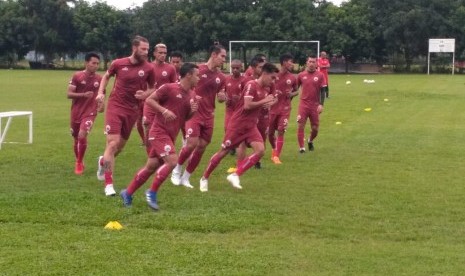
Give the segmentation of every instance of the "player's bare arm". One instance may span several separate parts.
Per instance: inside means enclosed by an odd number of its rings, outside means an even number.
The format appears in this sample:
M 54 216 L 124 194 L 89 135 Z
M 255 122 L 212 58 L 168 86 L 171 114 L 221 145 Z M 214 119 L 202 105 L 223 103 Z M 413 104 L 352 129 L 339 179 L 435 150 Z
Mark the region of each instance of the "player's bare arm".
M 92 97 L 94 93 L 92 91 L 88 91 L 83 93 L 76 93 L 76 86 L 72 85 L 69 85 L 68 87 L 67 94 L 67 98 L 70 99 L 84 98 L 88 98 Z
M 175 114 L 171 111 L 164 107 L 159 104 L 159 100 L 156 93 L 152 93 L 146 100 L 146 103 L 155 110 L 161 113 L 167 122 L 169 122 L 173 121 L 177 118 Z
M 96 100 L 98 104 L 99 109 L 100 107 L 100 106 L 104 104 L 105 98 L 105 93 L 106 87 L 108 83 L 111 76 L 110 75 L 107 71 L 103 76 L 101 81 L 100 84 L 97 96 L 96 95 Z
M 254 102 L 252 97 L 245 96 L 244 99 L 244 110 L 250 110 L 252 109 L 264 107 L 265 108 L 271 106 L 274 101 L 275 97 L 273 95 L 269 94 L 263 99 L 259 101 L 255 102 Z

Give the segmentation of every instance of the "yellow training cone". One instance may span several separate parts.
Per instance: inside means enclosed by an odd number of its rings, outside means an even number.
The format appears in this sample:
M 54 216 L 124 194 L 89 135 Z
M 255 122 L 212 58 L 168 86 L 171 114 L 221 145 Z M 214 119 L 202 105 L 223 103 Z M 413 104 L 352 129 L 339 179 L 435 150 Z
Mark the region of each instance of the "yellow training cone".
M 387 102 L 390 100 L 386 98 L 385 97 L 384 101 Z
M 334 124 L 339 125 L 343 123 L 339 121 Z
M 110 223 L 109 221 L 105 227 L 104 227 L 105 229 L 116 230 L 120 230 L 124 227 L 117 221 L 110 221 Z
M 373 109 L 369 107 L 370 108 L 367 108 L 363 109 L 367 112 L 369 112 Z

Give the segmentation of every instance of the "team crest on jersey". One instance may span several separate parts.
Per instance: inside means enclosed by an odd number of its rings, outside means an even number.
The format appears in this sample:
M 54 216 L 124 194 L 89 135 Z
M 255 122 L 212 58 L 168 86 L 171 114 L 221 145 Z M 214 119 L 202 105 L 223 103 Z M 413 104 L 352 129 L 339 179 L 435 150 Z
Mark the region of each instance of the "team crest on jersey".
M 166 144 L 164 147 L 165 152 L 168 153 L 170 152 L 172 148 L 171 147 L 170 145 Z
M 286 82 L 286 84 L 290 85 L 292 83 L 290 79 L 287 79 Z
M 314 77 L 313 79 L 316 83 L 319 79 L 318 77 Z
M 217 77 L 215 80 L 216 83 L 219 84 L 220 84 L 221 81 L 220 78 Z
M 94 82 L 94 86 L 95 88 L 99 87 L 99 82 Z
M 139 76 L 142 77 L 146 74 L 145 73 L 143 70 L 140 70 L 138 73 Z
M 168 74 L 166 71 L 163 71 L 162 74 L 162 76 L 166 77 Z
M 193 133 L 193 129 L 191 128 L 190 127 L 187 131 L 187 135 L 191 135 Z

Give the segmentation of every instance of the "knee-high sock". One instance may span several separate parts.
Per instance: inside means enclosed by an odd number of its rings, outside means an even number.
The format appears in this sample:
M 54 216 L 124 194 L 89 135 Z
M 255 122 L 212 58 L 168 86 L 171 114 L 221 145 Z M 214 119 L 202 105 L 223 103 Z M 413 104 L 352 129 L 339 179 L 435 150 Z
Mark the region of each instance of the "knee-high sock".
M 127 188 L 127 193 L 130 195 L 134 194 L 136 190 L 138 190 L 147 180 L 152 174 L 152 173 L 144 168 L 143 168 L 138 171 L 138 172 L 134 177 L 133 179 Z
M 74 138 L 74 145 L 73 147 L 76 161 L 78 158 L 78 139 L 76 138 Z
M 284 136 L 278 135 L 276 142 L 276 155 L 279 157 L 281 153 L 283 147 L 284 141 Z
M 163 164 L 156 172 L 154 180 L 151 186 L 150 191 L 155 192 L 157 192 L 159 188 L 169 175 L 171 173 L 172 169 L 172 167 L 167 165 L 168 164 Z
M 77 147 L 78 153 L 77 158 L 77 162 L 82 163 L 87 147 L 87 138 L 78 138 L 78 143 Z
M 186 171 L 192 174 L 195 170 L 199 164 L 203 155 L 203 152 L 200 152 L 195 149 L 193 152 L 188 164 L 186 167 Z
M 317 137 L 318 133 L 318 130 L 316 130 L 312 129 L 310 136 L 309 142 L 313 142 L 313 140 Z
M 276 140 L 275 131 L 271 131 L 271 129 L 268 135 L 268 139 L 270 144 L 272 148 L 272 149 L 276 150 Z M 279 139 L 279 136 L 278 137 Z
M 222 157 L 219 153 L 215 153 L 211 158 L 207 167 L 203 174 L 203 177 L 208 179 L 210 175 L 219 164 L 224 157 L 224 154 Z
M 186 147 L 182 147 L 178 158 L 178 163 L 179 165 L 183 165 L 187 159 L 191 156 L 192 152 Z
M 240 165 L 237 169 L 236 174 L 240 176 L 241 175 L 244 173 L 258 162 L 261 158 L 260 156 L 256 154 L 251 154 L 253 155 L 248 156 Z
M 297 133 L 297 137 L 298 143 L 300 148 L 303 148 L 304 146 L 304 127 L 300 127 L 299 125 Z

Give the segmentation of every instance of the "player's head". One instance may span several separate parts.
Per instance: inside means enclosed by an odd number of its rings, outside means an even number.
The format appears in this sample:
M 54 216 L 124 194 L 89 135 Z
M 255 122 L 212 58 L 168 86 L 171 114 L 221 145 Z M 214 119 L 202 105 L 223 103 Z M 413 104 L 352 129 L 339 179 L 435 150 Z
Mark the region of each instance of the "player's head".
M 294 63 L 293 61 L 294 57 L 290 54 L 289 53 L 285 53 L 280 56 L 280 60 L 281 68 L 282 68 L 288 71 L 292 71 L 293 67 L 294 67 Z
M 179 71 L 182 65 L 183 56 L 181 52 L 177 51 L 172 51 L 170 55 L 170 63 Z
M 97 53 L 93 52 L 90 52 L 85 55 L 85 65 L 86 71 L 90 72 L 91 73 L 95 73 L 97 70 L 99 66 L 100 61 L 100 57 Z
M 198 67 L 196 64 L 190 63 L 185 63 L 181 66 L 180 71 L 181 82 L 183 79 L 188 81 L 188 82 L 191 87 L 195 87 L 197 84 L 199 80 L 199 72 Z
M 270 86 L 275 80 L 279 71 L 279 70 L 274 64 L 270 63 L 266 63 L 263 65 L 262 72 L 260 78 L 264 86 Z
M 154 53 L 153 53 L 156 62 L 161 63 L 165 62 L 167 54 L 167 47 L 165 44 L 161 43 L 154 45 Z
M 216 45 L 212 45 L 209 49 L 210 59 L 209 57 L 209 62 L 211 62 L 213 66 L 214 67 L 218 68 L 222 66 L 224 63 L 226 59 L 226 54 L 227 54 L 225 49 L 222 45 L 218 44 L 214 44 Z
M 320 54 L 321 59 L 322 58 L 326 58 L 327 57 L 327 53 L 324 51 L 323 50 Z
M 312 72 L 316 71 L 317 65 L 317 60 L 315 56 L 309 56 L 306 63 L 307 69 L 307 71 Z
M 259 53 L 255 55 L 254 58 L 258 58 L 264 60 L 265 63 L 267 60 L 266 55 L 262 53 Z
M 253 71 L 255 77 L 259 77 L 261 74 L 263 65 L 265 64 L 265 60 L 263 58 L 259 57 L 255 57 L 251 59 L 250 65 Z
M 132 54 L 138 63 L 145 61 L 149 58 L 148 57 L 149 43 L 147 39 L 144 37 L 138 35 L 137 34 L 132 41 Z
M 236 59 L 231 61 L 231 72 L 233 76 L 237 78 L 238 77 L 240 76 L 242 67 L 242 62 L 240 60 Z

